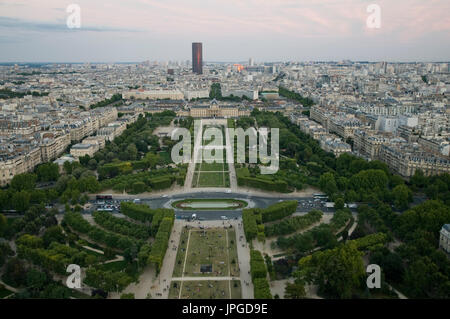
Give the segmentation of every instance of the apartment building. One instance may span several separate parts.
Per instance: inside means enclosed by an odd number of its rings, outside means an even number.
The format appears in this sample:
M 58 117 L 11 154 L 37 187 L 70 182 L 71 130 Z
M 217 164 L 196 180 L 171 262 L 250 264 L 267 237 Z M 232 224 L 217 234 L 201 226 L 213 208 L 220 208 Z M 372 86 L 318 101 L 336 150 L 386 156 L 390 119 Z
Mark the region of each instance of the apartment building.
M 437 175 L 444 173 L 450 173 L 450 160 L 441 156 L 431 154 L 428 152 L 424 152 L 419 149 L 415 149 L 406 144 L 402 146 L 394 144 L 382 145 L 379 152 L 379 159 L 387 164 L 391 170 L 404 177 L 408 178 L 414 175 L 416 170 L 422 170 L 425 176 Z
M 181 100 L 184 98 L 184 94 L 181 91 L 177 90 L 133 90 L 131 91 L 122 93 L 123 98 L 126 99 L 132 99 L 149 100 L 162 99 Z
M 2 159 L 0 162 L 0 186 L 6 186 L 12 179 L 15 175 L 24 173 L 32 171 L 36 166 L 42 163 L 41 152 L 40 147 L 33 147 L 23 154 Z
M 64 152 L 71 142 L 70 134 L 62 131 L 58 132 L 53 132 L 43 133 L 40 145 L 41 152 L 42 162 L 48 162 L 56 158 Z
M 89 144 L 80 143 L 73 145 L 71 148 L 70 153 L 73 157 L 78 159 L 79 158 L 88 155 L 91 157 L 93 157 L 95 153 L 99 150 L 99 144 L 97 143 Z
M 444 224 L 440 232 L 440 234 L 439 247 L 443 249 L 445 252 L 450 253 L 450 224 Z
M 353 151 L 359 155 L 367 159 L 374 160 L 379 158 L 379 152 L 382 145 L 388 143 L 391 139 L 386 135 L 379 134 L 375 131 L 367 130 L 362 130 L 358 129 L 354 131 L 353 141 L 354 141 L 353 147 Z

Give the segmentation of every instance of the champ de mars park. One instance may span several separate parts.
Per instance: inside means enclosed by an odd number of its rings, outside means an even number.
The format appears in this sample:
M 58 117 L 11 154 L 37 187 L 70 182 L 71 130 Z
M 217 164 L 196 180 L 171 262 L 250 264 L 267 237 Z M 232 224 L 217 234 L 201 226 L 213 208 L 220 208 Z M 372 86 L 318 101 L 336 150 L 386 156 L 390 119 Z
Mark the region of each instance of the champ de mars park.
M 86 156 L 74 162 L 65 162 L 62 169 L 52 163 L 42 164 L 35 172 L 15 176 L 9 188 L 2 191 L 2 196 L 11 196 L 13 204 L 2 228 L 2 260 L 0 297 L 5 298 L 26 297 L 52 298 L 173 299 L 368 298 L 402 299 L 419 295 L 424 292 L 414 284 L 415 272 L 404 266 L 410 252 L 399 252 L 397 248 L 409 245 L 406 234 L 420 222 L 413 216 L 420 211 L 445 212 L 438 201 L 417 202 L 418 184 L 414 179 L 406 184 L 401 178 L 390 173 L 385 164 L 377 161 L 368 162 L 346 153 L 337 158 L 321 149 L 315 140 L 298 130 L 283 114 L 255 110 L 249 116 L 234 118 L 204 118 L 176 117 L 173 111 L 142 115 L 119 136 L 92 157 Z M 376 266 L 384 273 L 369 285 L 368 265 Z M 419 176 L 422 183 L 428 183 L 428 178 Z M 17 218 L 11 217 L 18 212 L 24 212 Z

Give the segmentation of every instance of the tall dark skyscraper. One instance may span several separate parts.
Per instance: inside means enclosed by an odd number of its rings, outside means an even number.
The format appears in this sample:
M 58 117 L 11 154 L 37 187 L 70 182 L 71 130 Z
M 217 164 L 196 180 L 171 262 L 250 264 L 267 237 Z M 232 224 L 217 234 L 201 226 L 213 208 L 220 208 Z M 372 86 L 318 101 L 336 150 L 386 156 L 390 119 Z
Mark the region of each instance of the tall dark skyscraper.
M 192 71 L 197 74 L 202 74 L 203 72 L 203 68 L 202 49 L 202 43 L 192 43 Z

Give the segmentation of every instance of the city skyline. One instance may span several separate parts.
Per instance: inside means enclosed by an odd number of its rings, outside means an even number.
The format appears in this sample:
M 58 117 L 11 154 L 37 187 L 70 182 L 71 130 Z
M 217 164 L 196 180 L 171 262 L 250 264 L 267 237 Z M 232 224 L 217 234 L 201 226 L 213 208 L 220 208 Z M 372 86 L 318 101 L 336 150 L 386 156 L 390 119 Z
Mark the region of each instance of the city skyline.
M 190 58 L 189 45 L 195 41 L 205 43 L 209 47 L 203 61 L 247 61 L 250 56 L 256 61 L 338 61 L 347 59 L 352 61 L 427 62 L 450 60 L 450 20 L 447 13 L 450 9 L 448 1 L 439 0 L 423 2 L 418 0 L 389 2 L 384 0 L 375 2 L 381 9 L 381 28 L 372 30 L 365 23 L 370 15 L 366 9 L 372 2 L 361 0 L 323 1 L 319 4 L 312 1 L 300 3 L 287 0 L 257 2 L 253 1 L 191 1 L 187 4 L 178 0 L 165 4 L 149 0 L 133 0 L 124 4 L 117 1 L 76 1 L 81 9 L 81 28 L 68 29 L 66 22 L 69 15 L 66 11 L 67 4 L 52 0 L 27 2 L 6 0 L 1 2 L 0 26 L 1 62 L 126 62 L 152 60 L 186 60 Z

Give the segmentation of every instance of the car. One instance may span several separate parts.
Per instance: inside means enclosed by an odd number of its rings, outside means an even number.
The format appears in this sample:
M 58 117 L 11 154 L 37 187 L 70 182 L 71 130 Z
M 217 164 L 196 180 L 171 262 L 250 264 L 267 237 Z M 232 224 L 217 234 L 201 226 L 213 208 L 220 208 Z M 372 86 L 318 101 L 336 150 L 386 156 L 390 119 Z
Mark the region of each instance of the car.
M 231 190 L 227 190 L 226 193 L 229 193 L 227 194 L 231 193 Z
M 162 198 L 167 198 L 168 196 L 169 195 L 166 194 L 162 195 Z
M 225 216 L 221 216 L 221 219 L 223 220 L 227 220 L 229 219 Z

